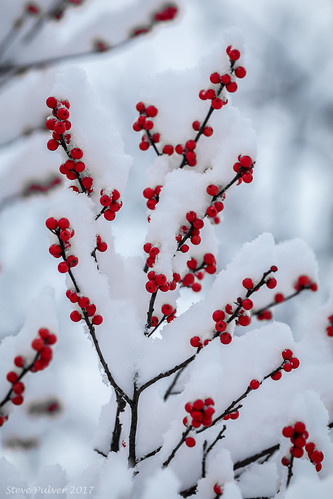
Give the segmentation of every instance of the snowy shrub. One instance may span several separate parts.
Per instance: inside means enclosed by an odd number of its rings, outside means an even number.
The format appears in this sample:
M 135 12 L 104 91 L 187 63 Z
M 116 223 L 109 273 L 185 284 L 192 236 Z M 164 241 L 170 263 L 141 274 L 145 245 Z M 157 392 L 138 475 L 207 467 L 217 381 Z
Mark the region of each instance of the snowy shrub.
M 99 361 L 100 371 L 111 396 L 108 403 L 102 407 L 94 442 L 88 441 L 95 455 L 79 481 L 70 480 L 56 462 L 45 468 L 37 488 L 3 459 L 0 470 L 2 494 L 30 497 L 52 494 L 56 497 L 72 497 L 167 499 L 191 496 L 206 499 L 331 497 L 333 450 L 328 434 L 332 424 L 333 397 L 326 381 L 332 377 L 333 298 L 315 314 L 304 335 L 297 342 L 289 325 L 274 320 L 274 310 L 296 296 L 317 291 L 317 263 L 309 247 L 299 239 L 277 243 L 268 232 L 245 244 L 225 268 L 218 268 L 219 241 L 215 229 L 222 219 L 231 189 L 250 189 L 256 174 L 256 138 L 250 122 L 230 102 L 246 74 L 243 42 L 236 31 L 226 32 L 224 44 L 197 67 L 178 72 L 165 72 L 150 81 L 139 103 L 129 101 L 133 108 L 133 130 L 139 134 L 139 154 L 145 154 L 150 165 L 140 201 L 148 210 L 146 239 L 141 254 L 126 259 L 116 250 L 114 228 L 124 201 L 127 180 L 136 162 L 127 153 L 115 123 L 89 85 L 83 71 L 72 67 L 58 73 L 52 94 L 46 99 L 48 136 L 47 147 L 59 160 L 59 170 L 66 185 L 52 197 L 50 212 L 45 223 L 49 236 L 49 256 L 66 282 L 66 300 L 58 310 L 51 289 L 44 290 L 32 305 L 22 330 L 15 336 L 7 336 L 1 344 L 0 425 L 4 431 L 13 416 L 35 397 L 34 378 L 42 379 L 56 351 L 57 338 L 73 333 L 59 325 L 67 311 L 72 322 L 81 325 Z M 32 409 L 42 414 L 63 410 L 55 400 L 47 399 Z M 52 420 L 42 422 L 42 432 L 52 432 Z M 246 222 L 239 220 L 239 227 L 252 221 L 249 206 Z M 26 5 L 30 15 L 37 15 L 32 4 Z M 66 383 L 81 384 L 71 377 Z

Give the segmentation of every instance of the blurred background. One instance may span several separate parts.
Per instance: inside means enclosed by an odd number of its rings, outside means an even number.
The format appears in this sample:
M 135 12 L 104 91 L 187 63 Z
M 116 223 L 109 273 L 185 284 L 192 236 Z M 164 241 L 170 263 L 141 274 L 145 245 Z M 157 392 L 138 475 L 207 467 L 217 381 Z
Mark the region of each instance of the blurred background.
M 45 286 L 55 287 L 61 332 L 71 328 L 71 336 L 60 338 L 57 358 L 44 375 L 47 379 L 35 386 L 31 398 L 55 401 L 60 409 L 43 416 L 27 433 L 17 434 L 17 426 L 32 416 L 14 414 L 2 429 L 2 454 L 19 467 L 30 463 L 32 473 L 38 473 L 40 463 L 61 462 L 73 476 L 81 470 L 83 461 L 89 462 L 90 443 L 98 421 L 100 405 L 108 400 L 109 393 L 99 376 L 96 358 L 87 339 L 82 339 L 81 329 L 69 324 L 69 307 L 64 298 L 65 284 L 48 252 L 48 235 L 44 227 L 50 199 L 62 188 L 58 157 L 45 149 L 49 134 L 44 129 L 46 112 L 45 99 L 50 94 L 57 72 L 67 65 L 78 65 L 84 69 L 93 88 L 115 121 L 124 141 L 126 152 L 135 158 L 123 208 L 114 225 L 118 250 L 128 257 L 139 253 L 145 236 L 146 207 L 139 192 L 146 186 L 144 172 L 154 153 L 141 153 L 138 148 L 138 137 L 131 128 L 136 116 L 135 105 L 148 77 L 167 69 L 181 70 L 197 65 L 215 45 L 224 30 L 238 27 L 246 43 L 247 76 L 231 99 L 243 116 L 251 119 L 258 137 L 258 151 L 255 180 L 248 189 L 233 189 L 227 198 L 224 221 L 217 228 L 221 241 L 219 266 L 226 265 L 241 245 L 265 231 L 272 232 L 277 242 L 296 237 L 302 238 L 312 247 L 318 258 L 320 280 L 318 293 L 303 303 L 310 309 L 327 299 L 333 274 L 333 201 L 332 192 L 333 64 L 332 52 L 333 5 L 331 0 L 319 0 L 315 5 L 308 0 L 254 0 L 250 2 L 239 0 L 182 0 L 175 2 L 180 10 L 176 18 L 167 22 L 153 22 L 154 14 L 166 5 L 157 0 L 112 0 L 60 1 L 42 0 L 33 4 L 21 1 L 1 0 L 0 42 L 0 337 L 17 334 L 31 308 L 31 302 Z M 296 304 L 284 309 L 277 317 L 302 328 L 307 319 Z M 64 445 L 81 453 L 82 460 L 74 460 L 71 452 L 64 453 Z M 75 386 L 68 382 L 68 378 L 76 380 Z M 54 376 L 58 380 L 53 391 Z

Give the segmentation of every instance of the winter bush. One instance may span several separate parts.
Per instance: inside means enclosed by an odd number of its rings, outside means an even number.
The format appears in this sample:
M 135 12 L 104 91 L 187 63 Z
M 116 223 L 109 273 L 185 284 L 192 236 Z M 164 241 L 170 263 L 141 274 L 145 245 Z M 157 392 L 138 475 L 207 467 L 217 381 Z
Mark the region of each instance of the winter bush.
M 147 206 L 144 248 L 134 257 L 125 257 L 118 251 L 115 231 L 126 196 L 126 185 L 137 160 L 127 153 L 116 123 L 90 85 L 83 70 L 71 66 L 57 73 L 45 104 L 47 132 L 43 154 L 58 163 L 57 188 L 50 196 L 44 229 L 49 238 L 48 263 L 58 270 L 67 288 L 43 289 L 30 305 L 24 325 L 16 335 L 6 335 L 1 343 L 0 424 L 6 444 L 38 448 L 30 435 L 48 439 L 50 455 L 37 480 L 29 478 L 29 469 L 17 469 L 6 454 L 1 463 L 0 483 L 3 496 L 26 497 L 72 497 L 170 499 L 182 497 L 215 498 L 330 498 L 332 487 L 333 450 L 329 435 L 332 423 L 333 396 L 327 382 L 332 376 L 333 297 L 315 313 L 302 337 L 296 337 L 288 325 L 274 320 L 275 309 L 318 290 L 317 262 L 310 248 L 300 238 L 276 243 L 273 236 L 265 232 L 243 246 L 227 265 L 219 266 L 218 250 L 229 241 L 220 241 L 216 234 L 232 189 L 251 189 L 256 179 L 256 138 L 251 123 L 232 104 L 232 95 L 247 83 L 244 41 L 236 30 L 227 31 L 216 49 L 196 67 L 179 72 L 163 72 L 149 80 L 138 103 L 127 96 L 127 104 L 133 108 L 133 133 L 138 132 L 138 155 L 145 155 L 148 165 L 144 191 L 136 192 L 138 204 Z M 108 393 L 108 402 L 102 406 L 94 437 L 80 444 L 89 453 L 89 462 L 79 476 L 70 477 L 60 464 L 52 453 L 62 420 L 73 432 L 84 416 L 84 394 L 90 379 L 84 376 L 85 363 L 74 375 L 56 363 L 59 350 L 68 363 L 79 363 L 80 345 L 87 337 Z M 52 394 L 53 383 L 65 392 L 71 384 L 78 406 L 71 420 L 66 419 L 66 404 Z M 170 5 L 154 10 L 155 22 L 173 19 L 177 9 Z M 4 81 L 28 62 L 16 58 L 13 43 L 13 63 L 3 67 Z M 251 205 L 244 210 L 238 227 L 251 223 Z M 136 35 L 148 32 L 153 25 L 139 22 Z M 98 51 L 111 50 L 112 44 L 99 40 Z M 26 13 L 41 16 L 37 11 L 29 3 Z M 16 443 L 12 435 L 17 427 L 21 431 Z

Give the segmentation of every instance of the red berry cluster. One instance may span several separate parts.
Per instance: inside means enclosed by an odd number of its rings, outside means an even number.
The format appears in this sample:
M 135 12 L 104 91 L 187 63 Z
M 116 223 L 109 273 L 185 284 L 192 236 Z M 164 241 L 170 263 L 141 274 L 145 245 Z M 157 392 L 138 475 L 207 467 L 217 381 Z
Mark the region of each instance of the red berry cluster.
M 215 323 L 215 331 L 221 334 L 219 334 L 220 340 L 222 344 L 228 344 L 232 341 L 232 337 L 230 333 L 226 332 L 227 324 L 224 319 L 225 319 L 225 312 L 222 310 L 215 310 L 212 315 L 213 320 Z
M 148 292 L 152 294 L 158 291 L 166 292 L 170 290 L 174 290 L 176 288 L 177 284 L 180 280 L 179 274 L 175 273 L 173 274 L 173 278 L 171 282 L 168 282 L 166 277 L 163 273 L 158 274 L 154 271 L 149 271 L 147 275 L 148 279 L 145 287 Z
M 137 110 L 140 114 L 139 118 L 134 122 L 133 127 L 134 131 L 138 132 L 143 131 L 147 132 L 142 135 L 141 142 L 138 147 L 143 151 L 148 149 L 151 143 L 158 143 L 160 140 L 160 133 L 150 133 L 154 126 L 153 118 L 158 114 L 158 110 L 154 105 L 147 106 L 142 102 L 138 102 L 136 106 Z
M 220 221 L 219 217 L 217 215 L 224 209 L 224 205 L 222 201 L 216 199 L 219 195 L 220 189 L 217 185 L 213 184 L 211 184 L 207 186 L 206 191 L 209 196 L 212 196 L 212 204 L 207 208 L 206 213 L 207 216 L 213 219 L 214 223 L 218 224 Z M 226 199 L 225 198 L 225 195 L 223 195 L 222 200 Z
M 283 360 L 282 364 L 271 376 L 272 379 L 276 381 L 280 380 L 282 376 L 282 370 L 286 372 L 289 372 L 293 370 L 298 368 L 300 364 L 300 362 L 298 358 L 294 356 L 293 352 L 290 349 L 286 349 L 282 352 L 282 356 Z
M 204 253 L 202 264 L 198 265 L 198 261 L 193 257 L 187 261 L 187 266 L 191 272 L 186 273 L 181 281 L 182 287 L 190 287 L 195 292 L 200 292 L 202 287 L 200 283 L 196 281 L 196 279 L 200 281 L 204 278 L 205 272 L 209 274 L 214 274 L 216 271 L 216 261 L 215 256 L 211 253 Z
M 111 221 L 115 219 L 117 213 L 123 205 L 122 201 L 119 201 L 120 197 L 120 192 L 115 188 L 110 195 L 104 193 L 103 188 L 100 192 L 100 203 L 103 207 L 101 212 L 106 220 Z
M 148 268 L 152 268 L 155 263 L 157 255 L 158 255 L 160 251 L 158 247 L 156 246 L 154 246 L 150 243 L 148 242 L 144 244 L 143 248 L 146 254 L 147 252 L 148 256 L 146 260 L 146 264 Z
M 212 407 L 214 404 L 214 400 L 211 398 L 206 398 L 205 400 L 199 399 L 195 400 L 193 403 L 189 402 L 185 404 L 185 410 L 190 414 L 190 418 L 186 416 L 183 420 L 184 425 L 198 429 L 202 426 L 207 427 L 211 426 L 213 414 L 215 413 L 215 409 Z M 185 442 L 188 447 L 193 447 L 197 441 L 192 437 L 187 437 Z
M 63 261 L 58 265 L 58 270 L 60 273 L 64 273 L 68 272 L 70 268 L 75 267 L 78 263 L 78 258 L 73 255 L 66 256 L 66 252 L 70 247 L 71 245 L 69 241 L 74 235 L 74 229 L 71 229 L 69 220 L 66 218 L 61 218 L 58 220 L 53 217 L 49 217 L 45 223 L 47 228 L 52 232 L 58 237 L 59 244 L 52 244 L 49 248 L 50 254 L 56 258 L 62 257 Z
M 208 137 L 212 135 L 213 133 L 213 128 L 207 125 L 202 128 L 202 133 L 203 135 Z M 193 130 L 199 132 L 201 129 L 202 125 L 198 120 L 194 120 L 196 121 L 193 121 L 192 126 Z
M 108 246 L 106 242 L 102 241 L 102 239 L 100 235 L 97 235 L 96 238 L 96 250 L 101 252 L 105 252 L 107 250 Z
M 318 287 L 317 283 L 313 282 L 307 275 L 303 275 L 299 276 L 293 288 L 297 291 L 301 291 L 305 289 L 309 289 L 314 292 L 317 291 Z
M 103 321 L 103 317 L 96 313 L 96 308 L 95 304 L 91 303 L 89 298 L 85 296 L 80 296 L 74 291 L 69 289 L 65 292 L 67 297 L 73 304 L 77 303 L 81 310 L 82 311 L 75 310 L 71 312 L 70 317 L 73 322 L 79 322 L 82 318 L 82 316 L 92 317 L 92 324 L 96 325 L 100 325 Z
M 172 305 L 168 304 L 163 304 L 161 307 L 161 311 L 163 316 L 160 322 L 157 316 L 152 316 L 151 323 L 151 327 L 156 327 L 160 324 L 166 319 L 168 323 L 169 323 L 176 318 L 176 310 Z
M 283 428 L 282 433 L 284 437 L 289 438 L 292 444 L 294 444 L 290 448 L 290 456 L 293 456 L 295 458 L 301 458 L 304 454 L 304 448 L 307 453 L 310 460 L 315 466 L 318 473 L 322 468 L 322 462 L 324 458 L 324 453 L 318 450 L 313 442 L 307 442 L 308 437 L 309 439 L 309 434 L 304 423 L 299 421 L 292 426 L 287 426 Z M 289 466 L 291 461 L 289 457 L 284 456 L 281 461 L 284 466 Z
M 38 331 L 38 336 L 32 341 L 31 346 L 36 353 L 33 361 L 29 364 L 25 358 L 20 355 L 16 356 L 14 360 L 15 370 L 8 372 L 6 377 L 8 382 L 12 385 L 6 399 L 11 401 L 15 405 L 20 405 L 24 402 L 23 394 L 25 390 L 25 385 L 21 380 L 28 371 L 34 373 L 45 369 L 51 361 L 53 356 L 53 352 L 51 346 L 55 344 L 57 340 L 56 335 L 52 333 L 46 328 L 40 328 Z M 7 416 L 0 415 L 0 427 L 9 418 Z
M 46 128 L 53 132 L 51 137 L 54 137 L 47 142 L 47 148 L 51 151 L 57 150 L 60 144 L 65 151 L 68 157 L 67 161 L 59 166 L 59 171 L 70 180 L 78 180 L 82 191 L 87 193 L 88 195 L 92 193 L 93 180 L 91 176 L 81 176 L 81 174 L 86 168 L 86 164 L 82 161 L 83 155 L 83 150 L 77 147 L 71 147 L 71 135 L 67 132 L 71 127 L 71 123 L 68 119 L 70 115 L 69 111 L 70 105 L 69 100 L 59 100 L 52 96 L 47 98 L 46 103 L 48 107 L 52 109 L 52 113 L 53 117 L 49 117 L 46 121 Z M 70 187 L 76 192 L 80 192 L 77 186 L 74 185 Z
M 203 219 L 199 218 L 195 211 L 190 211 L 186 213 L 186 220 L 190 226 L 184 225 L 181 227 L 180 232 L 176 237 L 176 241 L 180 244 L 184 235 L 189 234 L 192 245 L 199 245 L 201 241 L 200 230 L 204 227 L 204 223 Z M 188 252 L 190 247 L 186 244 L 179 245 L 179 250 L 184 253 Z
M 235 411 L 234 411 L 225 415 L 223 418 L 225 420 L 230 420 L 228 419 L 234 420 L 238 419 L 239 415 L 239 411 L 237 410 Z
M 333 315 L 331 315 L 328 317 L 329 325 L 326 329 L 327 334 L 329 337 L 333 337 Z
M 149 187 L 145 188 L 143 192 L 143 196 L 147 199 L 146 205 L 150 210 L 154 210 L 156 205 L 159 201 L 159 197 L 162 187 L 163 186 L 159 185 L 154 188 L 154 189 Z
M 197 163 L 196 154 L 193 149 L 195 149 L 197 144 L 195 140 L 191 139 L 186 142 L 184 146 L 182 144 L 178 144 L 175 148 L 176 153 L 183 156 L 186 161 L 186 162 L 190 167 L 194 167 Z
M 266 309 L 267 310 L 263 310 L 258 313 L 257 318 L 259 321 L 266 320 L 271 320 L 273 316 L 271 311 Z
M 239 155 L 238 158 L 238 162 L 237 162 L 233 165 L 233 169 L 236 173 L 240 175 L 238 182 L 239 185 L 243 180 L 246 183 L 251 183 L 253 179 L 253 174 L 254 162 L 250 156 L 246 155 Z
M 169 4 L 160 10 L 156 12 L 152 13 L 151 20 L 149 24 L 143 26 L 137 27 L 132 30 L 131 36 L 133 37 L 138 36 L 142 34 L 147 33 L 152 29 L 154 25 L 160 22 L 165 22 L 170 21 L 174 19 L 178 12 L 178 7 L 174 4 Z

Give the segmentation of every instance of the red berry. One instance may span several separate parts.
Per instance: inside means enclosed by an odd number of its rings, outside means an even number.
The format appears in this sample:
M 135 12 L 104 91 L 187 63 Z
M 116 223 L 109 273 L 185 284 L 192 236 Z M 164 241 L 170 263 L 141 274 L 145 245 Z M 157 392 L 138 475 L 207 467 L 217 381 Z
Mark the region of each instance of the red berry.
M 104 211 L 103 215 L 106 220 L 110 221 L 114 220 L 116 215 L 114 214 L 116 213 L 111 210 L 112 209 L 106 209 L 108 210 Z
M 293 437 L 294 433 L 294 431 L 293 427 L 289 425 L 283 428 L 282 433 L 284 437 L 289 438 Z
M 215 310 L 212 315 L 212 317 L 215 322 L 222 321 L 225 317 L 225 313 L 221 310 Z
M 50 109 L 54 109 L 57 105 L 57 101 L 58 102 L 56 98 L 51 96 L 46 99 L 46 103 L 47 107 L 52 108 Z
M 82 173 L 85 169 L 85 163 L 81 162 L 83 161 L 79 161 L 75 163 L 74 170 L 79 173 Z
M 58 222 L 55 218 L 51 217 L 47 219 L 45 223 L 46 227 L 50 230 L 55 230 L 58 226 Z
M 71 157 L 74 159 L 81 159 L 83 156 L 83 151 L 79 148 L 73 148 L 70 152 Z
M 165 145 L 163 148 L 163 153 L 168 155 L 172 155 L 174 151 L 174 149 L 172 145 Z
M 235 49 L 231 49 L 233 50 L 230 50 L 229 54 L 228 54 L 231 61 L 235 61 L 239 59 L 240 58 L 240 54 L 239 50 Z
M 226 89 L 229 93 L 233 93 L 237 91 L 238 87 L 237 83 L 235 82 L 231 82 L 226 85 Z
M 209 126 L 205 126 L 203 130 L 203 135 L 204 135 L 208 137 L 212 135 L 213 133 L 213 128 Z
M 257 379 L 253 379 L 253 381 L 252 379 L 249 385 L 252 390 L 255 390 L 259 388 L 260 384 L 260 383 Z
M 229 84 L 231 80 L 231 78 L 229 74 L 225 74 L 221 76 L 221 83 L 225 85 Z
M 204 405 L 204 404 L 203 400 L 199 399 L 197 399 L 193 404 L 193 408 L 197 410 L 197 411 L 201 411 L 203 409 Z
M 216 322 L 215 327 L 217 331 L 222 333 L 223 332 L 226 330 L 227 326 L 226 322 L 222 321 L 224 320 L 219 320 L 221 321 Z
M 142 151 L 148 150 L 150 146 L 149 142 L 145 141 L 141 141 L 139 145 L 140 150 L 144 150 Z
M 285 349 L 282 353 L 282 355 L 283 359 L 288 360 L 292 359 L 293 353 L 290 349 Z
M 12 371 L 8 372 L 6 377 L 9 382 L 11 383 L 15 383 L 18 379 L 18 374 L 16 373 L 17 372 Z
M 173 310 L 174 310 L 172 306 L 168 304 L 164 304 L 161 308 L 161 310 L 163 314 L 163 315 L 167 316 L 171 314 L 172 314 Z
M 315 467 L 317 472 L 321 471 L 322 467 L 322 464 L 321 463 L 317 463 Z
M 253 162 L 250 156 L 245 156 L 247 155 L 239 157 L 239 161 L 240 165 L 244 168 L 250 168 L 252 166 Z
M 191 139 L 186 142 L 185 146 L 187 150 L 192 151 L 196 148 L 196 144 L 195 140 L 193 140 Z
M 322 462 L 324 458 L 324 454 L 320 451 L 316 450 L 314 450 L 311 455 L 310 457 L 313 462 L 317 464 Z
M 80 313 L 76 310 L 75 310 L 71 312 L 70 317 L 73 322 L 78 322 L 80 321 L 82 317 Z
M 50 334 L 47 341 L 48 343 L 48 344 L 52 345 L 56 343 L 57 342 L 57 338 L 55 334 Z
M 272 375 L 271 378 L 276 381 L 281 379 L 282 375 L 280 371 L 278 371 Z
M 281 293 L 276 293 L 276 294 L 274 298 L 274 299 L 276 303 L 280 303 L 284 301 L 284 295 Z
M 40 328 L 38 331 L 38 335 L 43 339 L 48 339 L 50 335 L 50 331 L 46 328 Z
M 16 367 L 20 367 L 20 368 L 24 367 L 25 363 L 25 359 L 21 356 L 16 356 L 14 360 L 14 363 Z
M 218 495 L 222 495 L 222 490 L 221 486 L 216 483 L 215 482 L 213 489 L 214 493 Z
M 156 107 L 151 105 L 146 108 L 146 115 L 149 117 L 155 117 L 157 115 L 158 111 Z
M 223 105 L 223 101 L 219 98 L 218 97 L 213 99 L 211 105 L 214 108 L 212 109 L 218 110 L 216 109 L 221 109 Z
M 46 128 L 51 131 L 55 130 L 54 129 L 54 127 L 57 121 L 55 118 L 50 118 L 46 120 Z
M 296 458 L 301 458 L 303 456 L 304 452 L 305 451 L 301 448 L 297 447 L 293 447 L 291 450 L 291 454 Z
M 229 333 L 225 332 L 220 335 L 220 340 L 222 344 L 228 344 L 232 341 L 232 337 Z
M 246 75 L 246 69 L 244 67 L 240 66 L 235 69 L 235 76 L 240 79 L 245 77 Z
M 15 405 L 20 405 L 22 404 L 24 400 L 22 396 L 23 395 L 17 395 L 11 399 L 11 402 Z
M 286 372 L 290 372 L 293 368 L 291 364 L 290 363 L 286 363 L 285 365 L 284 363 L 283 370 Z
M 196 336 L 195 336 L 191 338 L 190 341 L 191 346 L 196 347 L 194 348 L 198 348 L 202 346 L 200 337 Z
M 251 310 L 253 308 L 253 304 L 252 300 L 248 299 L 246 299 L 242 301 L 242 307 L 246 310 Z
M 219 188 L 215 185 L 213 184 L 209 184 L 211 185 L 207 186 L 206 191 L 210 196 L 216 196 L 218 194 L 219 190 Z
M 180 247 L 181 252 L 185 253 L 189 251 L 189 246 L 187 244 L 183 244 L 181 248 Z
M 92 323 L 95 325 L 100 325 L 103 321 L 103 317 L 100 315 L 95 315 L 92 320 Z
M 293 369 L 297 369 L 299 367 L 300 363 L 299 359 L 295 357 L 292 357 L 290 360 L 291 366 L 292 364 Z
M 64 134 L 66 131 L 66 127 L 65 123 L 61 122 L 56 122 L 53 128 L 56 133 L 60 135 Z
M 210 81 L 214 84 L 218 84 L 220 81 L 220 77 L 219 73 L 215 72 L 210 75 Z
M 200 129 L 200 122 L 196 120 L 196 122 L 195 120 L 192 124 L 192 128 L 196 131 L 199 131 Z
M 20 395 L 24 392 L 25 388 L 25 385 L 21 382 L 15 382 L 17 383 L 13 384 L 12 389 L 15 394 Z
M 302 422 L 296 422 L 294 426 L 294 430 L 296 433 L 303 434 L 305 432 L 306 428 L 305 424 Z
M 62 218 L 58 220 L 58 226 L 62 229 L 66 229 L 70 227 L 70 224 L 68 219 L 66 218 Z
M 154 281 L 150 280 L 148 281 L 147 282 L 145 286 L 146 286 L 146 290 L 150 293 L 155 293 L 157 290 L 158 289 L 157 286 Z
M 248 278 L 245 278 L 242 282 L 243 287 L 249 290 L 253 288 L 253 283 L 252 279 Z
M 250 316 L 246 315 L 241 315 L 238 320 L 238 324 L 242 326 L 248 326 L 250 324 L 251 320 Z
M 194 447 L 196 443 L 195 439 L 192 437 L 187 437 L 185 440 L 186 445 L 189 447 Z
M 31 345 L 34 350 L 39 351 L 44 347 L 44 342 L 42 338 L 37 338 L 32 341 Z
M 199 98 L 202 100 L 207 100 L 206 92 L 207 93 L 205 90 L 201 90 L 199 93 Z
M 214 89 L 208 89 L 206 92 L 206 97 L 207 99 L 211 99 L 211 100 L 215 98 L 216 97 L 216 93 Z
M 57 140 L 54 139 L 50 139 L 47 143 L 47 147 L 50 151 L 54 151 L 58 148 L 59 144 L 58 144 Z
M 239 411 L 235 411 L 235 412 L 230 414 L 230 418 L 233 420 L 237 419 L 239 416 Z
M 274 278 L 270 278 L 266 281 L 266 285 L 269 289 L 273 289 L 275 288 L 277 284 L 277 280 Z

